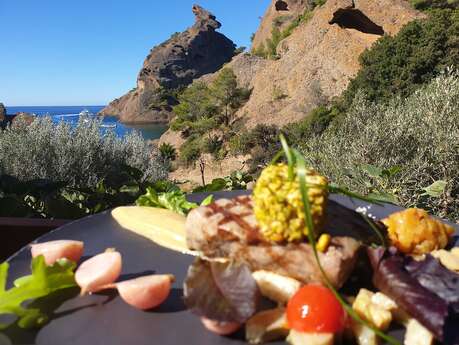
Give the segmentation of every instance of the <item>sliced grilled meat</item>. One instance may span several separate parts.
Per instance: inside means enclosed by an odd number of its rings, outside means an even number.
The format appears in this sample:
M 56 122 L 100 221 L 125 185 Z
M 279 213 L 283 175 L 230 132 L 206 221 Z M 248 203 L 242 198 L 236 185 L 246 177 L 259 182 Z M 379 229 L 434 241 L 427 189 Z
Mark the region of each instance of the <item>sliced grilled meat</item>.
M 253 211 L 253 203 L 250 196 L 242 196 L 232 199 L 220 199 L 208 206 L 202 206 L 190 212 L 186 221 L 187 242 L 190 249 L 201 251 L 206 256 L 210 258 L 231 258 L 245 261 L 253 271 L 262 269 L 289 276 L 306 283 L 323 282 L 324 278 L 319 269 L 313 254 L 311 246 L 306 243 L 292 243 L 283 245 L 270 243 L 263 238 L 258 227 Z M 319 257 L 328 277 L 336 287 L 341 287 L 347 279 L 354 268 L 360 244 L 357 240 L 349 237 L 333 237 L 331 244 L 325 253 L 319 253 Z

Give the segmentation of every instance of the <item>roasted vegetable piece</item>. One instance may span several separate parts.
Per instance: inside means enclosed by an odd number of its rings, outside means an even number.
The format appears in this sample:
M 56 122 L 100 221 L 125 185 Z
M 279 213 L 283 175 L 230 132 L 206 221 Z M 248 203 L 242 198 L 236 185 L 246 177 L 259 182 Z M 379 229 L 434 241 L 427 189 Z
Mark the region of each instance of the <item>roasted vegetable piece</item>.
M 395 213 L 382 221 L 388 228 L 389 238 L 394 246 L 403 253 L 419 255 L 429 253 L 435 250 L 446 248 L 450 238 L 454 233 L 454 228 L 430 216 L 426 211 L 421 209 L 412 208 Z
M 263 311 L 255 315 L 246 322 L 246 338 L 249 343 L 254 344 L 261 344 L 267 342 L 285 338 L 288 335 L 289 331 L 287 327 L 287 322 L 284 308 L 277 308 L 275 309 Z
M 432 252 L 432 256 L 438 259 L 442 264 L 444 266 L 450 270 L 452 271 L 459 272 L 459 255 L 455 255 L 452 251 L 449 251 L 442 249 L 437 251 Z
M 368 290 L 361 288 L 352 306 L 359 316 L 365 320 L 369 322 L 375 327 L 381 330 L 386 330 L 389 326 L 392 320 L 392 315 L 390 310 L 384 308 L 379 305 L 375 304 L 372 299 L 373 299 L 374 293 Z
M 330 333 L 308 333 L 300 332 L 295 330 L 291 330 L 287 339 L 287 342 L 292 345 L 333 345 L 334 341 L 334 334 Z
M 328 288 L 320 285 L 306 285 L 299 290 L 292 298 L 289 302 L 287 308 L 287 318 L 289 327 L 297 331 L 312 333 L 336 333 L 343 330 L 346 322 L 346 313 L 338 300 Z
M 293 181 L 289 179 L 288 165 L 284 164 L 271 165 L 264 169 L 256 184 L 253 194 L 254 206 L 254 212 L 264 237 L 269 240 L 275 242 L 290 242 L 307 240 L 308 229 L 305 223 L 305 217 L 298 179 L 295 174 Z M 320 234 L 325 218 L 325 213 L 328 195 L 328 184 L 327 179 L 311 169 L 307 173 L 306 181 L 309 185 L 308 195 L 311 206 L 311 211 L 314 224 L 314 229 L 316 237 Z
M 301 287 L 301 283 L 295 279 L 267 271 L 261 270 L 253 273 L 252 276 L 256 281 L 262 295 L 274 301 L 282 304 L 286 304 Z
M 350 322 L 350 327 L 358 345 L 377 345 L 379 344 L 377 335 L 376 334 L 373 330 L 366 326 L 352 319 Z
M 409 319 L 406 325 L 406 332 L 405 336 L 404 345 L 432 345 L 434 341 L 434 337 L 433 334 L 420 324 L 417 320 L 413 319 Z

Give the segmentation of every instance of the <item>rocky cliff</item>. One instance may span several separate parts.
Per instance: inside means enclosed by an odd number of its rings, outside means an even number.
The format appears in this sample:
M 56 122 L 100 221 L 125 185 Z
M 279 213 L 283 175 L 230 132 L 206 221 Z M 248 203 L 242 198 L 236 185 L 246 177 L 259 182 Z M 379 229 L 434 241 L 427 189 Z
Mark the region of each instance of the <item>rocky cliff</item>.
M 318 105 L 325 104 L 345 90 L 349 82 L 357 73 L 360 67 L 359 55 L 383 35 L 394 35 L 407 23 L 424 15 L 412 8 L 406 0 L 328 0 L 323 6 L 316 6 L 312 11 L 311 1 L 293 0 L 273 0 L 264 17 L 253 41 L 254 47 L 271 38 L 272 28 L 276 26 L 283 30 L 300 17 L 304 18 L 291 30 L 291 34 L 278 43 L 276 60 L 262 58 L 249 54 L 238 55 L 226 66 L 233 69 L 240 85 L 251 88 L 252 92 L 249 101 L 238 111 L 238 115 L 248 128 L 252 128 L 258 124 L 272 124 L 280 126 L 303 119 Z M 199 173 L 194 170 L 179 169 L 172 174 L 174 178 L 190 179 L 198 181 Z M 159 142 L 170 142 L 179 147 L 183 140 L 177 132 L 167 131 Z M 202 80 L 212 80 L 216 74 L 201 77 Z M 209 170 L 214 170 L 213 163 L 209 162 Z M 219 174 L 228 174 L 232 171 L 224 170 Z
M 137 87 L 126 94 L 110 103 L 106 108 L 101 111 L 101 115 L 114 115 L 119 117 L 122 122 L 129 123 L 167 123 L 171 116 L 171 107 L 174 98 L 169 95 L 172 90 L 188 85 L 195 79 L 205 74 L 212 73 L 219 69 L 235 55 L 235 46 L 233 42 L 222 34 L 216 31 L 221 25 L 212 14 L 198 5 L 194 5 L 192 9 L 196 19 L 194 25 L 182 33 L 176 33 L 168 40 L 151 50 L 145 61 L 137 79 Z
M 6 109 L 3 104 L 4 103 L 0 103 L 0 122 L 3 122 L 5 120 L 6 116 Z
M 346 88 L 351 78 L 355 76 L 360 68 L 359 55 L 383 35 L 394 35 L 408 22 L 423 15 L 411 7 L 407 1 L 401 0 L 328 0 L 323 6 L 317 7 L 309 14 L 309 18 L 297 26 L 288 37 L 282 40 L 277 47 L 277 60 L 265 60 L 263 68 L 258 69 L 251 82 L 253 89 L 250 99 L 239 112 L 239 116 L 246 116 L 249 129 L 259 123 L 282 125 L 302 119 L 314 108 L 341 94 Z M 264 20 L 254 39 L 254 45 L 266 38 L 268 28 L 273 28 L 267 24 L 279 16 L 278 12 L 287 13 L 293 8 L 295 16 L 307 10 L 308 2 L 296 1 L 283 1 L 288 5 L 286 10 L 276 11 L 279 1 L 273 0 Z M 244 78 L 246 71 L 234 69 L 239 78 Z M 228 65 L 238 64 L 237 58 Z M 256 57 L 250 57 L 255 61 Z

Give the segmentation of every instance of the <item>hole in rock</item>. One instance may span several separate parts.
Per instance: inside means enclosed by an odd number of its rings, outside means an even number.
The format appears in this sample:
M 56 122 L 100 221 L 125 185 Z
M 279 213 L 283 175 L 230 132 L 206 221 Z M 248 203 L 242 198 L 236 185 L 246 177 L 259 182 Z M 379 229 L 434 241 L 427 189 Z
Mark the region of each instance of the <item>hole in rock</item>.
M 276 10 L 279 11 L 288 11 L 288 6 L 287 2 L 281 0 L 277 0 L 279 1 L 276 1 L 275 6 Z
M 382 27 L 378 25 L 369 19 L 364 13 L 357 9 L 340 9 L 334 13 L 333 18 L 328 24 L 338 24 L 340 27 L 345 28 L 353 29 L 369 34 L 384 35 L 384 31 Z

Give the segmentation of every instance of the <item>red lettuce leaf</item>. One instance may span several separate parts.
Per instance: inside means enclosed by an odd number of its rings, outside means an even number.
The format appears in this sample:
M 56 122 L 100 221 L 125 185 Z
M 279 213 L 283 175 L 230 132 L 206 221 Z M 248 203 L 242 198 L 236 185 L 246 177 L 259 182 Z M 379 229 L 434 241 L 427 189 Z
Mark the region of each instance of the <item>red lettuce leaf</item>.
M 253 315 L 257 310 L 260 299 L 260 292 L 249 268 L 245 264 L 234 262 L 224 263 L 203 261 L 202 259 L 198 259 L 189 267 L 187 277 L 184 283 L 184 300 L 187 307 L 195 314 L 206 317 L 213 320 L 224 322 L 236 322 L 243 323 Z
M 389 251 L 379 248 L 377 249 L 369 249 L 368 252 L 374 271 L 373 282 L 376 287 L 395 301 L 400 307 L 417 320 L 434 334 L 436 338 L 448 345 L 459 345 L 459 331 L 457 327 L 458 314 L 454 304 L 447 299 L 442 298 L 444 292 L 439 284 L 436 288 L 432 288 L 432 284 L 425 284 L 426 281 L 432 282 L 442 280 L 445 274 L 451 275 L 449 279 L 459 279 L 458 275 L 454 272 L 446 273 L 442 270 L 432 269 L 427 261 L 426 265 L 413 266 L 412 259 L 406 256 L 400 254 L 393 250 Z M 417 269 L 417 274 L 411 273 Z M 455 294 L 459 294 L 458 290 Z

